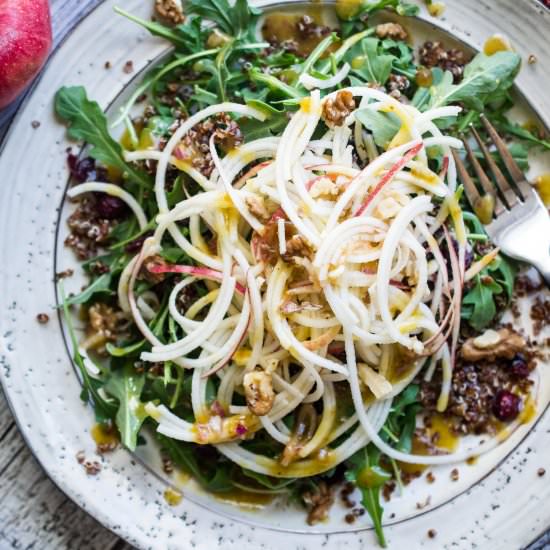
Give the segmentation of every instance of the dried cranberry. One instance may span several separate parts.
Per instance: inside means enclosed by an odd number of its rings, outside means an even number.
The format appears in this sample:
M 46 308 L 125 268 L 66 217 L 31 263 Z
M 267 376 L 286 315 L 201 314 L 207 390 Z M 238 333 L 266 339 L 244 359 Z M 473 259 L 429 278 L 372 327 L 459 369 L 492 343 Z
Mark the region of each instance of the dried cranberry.
M 495 396 L 492 409 L 494 415 L 500 420 L 504 422 L 510 421 L 515 419 L 519 413 L 521 400 L 519 396 L 507 390 L 499 390 Z
M 527 362 L 523 354 L 519 353 L 514 357 L 510 367 L 512 372 L 516 376 L 520 378 L 527 378 L 530 373 Z
M 152 235 L 151 231 L 144 234 L 129 242 L 125 247 L 125 251 L 129 253 L 136 253 L 140 251 L 146 238 Z
M 97 194 L 96 210 L 99 217 L 110 220 L 118 219 L 127 214 L 127 204 L 119 198 L 103 193 Z
M 70 171 L 72 177 L 79 182 L 92 181 L 97 179 L 95 160 L 90 157 L 86 157 L 80 160 L 79 160 L 77 156 L 69 153 L 67 159 L 68 164 Z

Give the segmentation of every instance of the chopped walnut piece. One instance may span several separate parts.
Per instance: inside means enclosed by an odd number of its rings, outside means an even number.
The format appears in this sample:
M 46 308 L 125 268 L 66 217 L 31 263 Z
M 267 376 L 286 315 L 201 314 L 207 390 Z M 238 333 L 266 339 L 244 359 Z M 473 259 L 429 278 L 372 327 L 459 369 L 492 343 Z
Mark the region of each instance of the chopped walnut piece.
M 82 464 L 85 470 L 87 475 L 97 475 L 101 470 L 101 465 L 99 462 L 95 461 L 86 461 Z
M 155 0 L 155 12 L 162 18 L 176 25 L 184 22 L 185 18 L 183 12 L 181 0 Z
M 37 318 L 37 321 L 41 324 L 45 324 L 49 322 L 49 316 L 45 313 L 39 313 L 36 318 Z
M 421 510 L 427 507 L 431 504 L 431 495 L 428 495 L 424 501 L 418 502 L 416 504 L 416 508 L 419 510 Z
M 538 335 L 546 325 L 547 326 L 550 321 L 550 299 L 549 299 L 543 295 L 538 295 L 531 305 L 530 316 L 533 321 L 533 331 L 536 337 Z
M 312 250 L 309 245 L 306 239 L 300 235 L 295 235 L 286 241 L 286 252 L 283 256 L 284 261 L 290 261 L 291 257 L 298 256 L 310 258 L 312 257 Z
M 92 304 L 88 311 L 89 319 L 87 337 L 82 343 L 82 348 L 86 350 L 91 349 L 95 350 L 101 354 L 104 350 L 104 346 L 106 342 L 111 342 L 115 341 L 118 334 L 120 333 L 122 324 L 126 322 L 126 317 L 123 312 L 105 304 L 100 302 Z
M 479 337 L 467 339 L 464 343 L 461 352 L 462 357 L 469 361 L 475 362 L 483 360 L 495 361 L 495 359 L 504 357 L 512 360 L 516 353 L 521 352 L 526 346 L 526 341 L 521 335 L 507 328 L 503 328 L 496 332 L 500 338 L 496 338 L 486 341 L 492 344 L 487 346 L 483 340 L 478 340 Z M 484 342 L 482 346 L 479 342 Z
M 347 515 L 346 513 L 344 520 L 345 518 L 346 523 L 351 524 L 355 523 L 356 517 L 353 513 L 348 513 Z
M 404 28 L 398 23 L 388 22 L 376 26 L 375 30 L 378 37 L 383 39 L 386 38 L 390 38 L 396 40 L 405 40 L 408 38 L 408 34 Z
M 334 502 L 334 487 L 329 485 L 324 481 L 320 481 L 317 486 L 318 491 L 308 491 L 303 494 L 302 497 L 308 509 L 307 523 L 310 525 L 320 522 L 327 518 L 329 510 Z
M 175 149 L 174 154 L 178 159 L 188 163 L 196 169 L 200 171 L 204 176 L 209 177 L 214 169 L 214 164 L 210 152 L 210 139 L 213 134 L 216 143 L 225 153 L 241 144 L 243 139 L 240 129 L 236 121 L 232 120 L 226 113 L 220 113 L 195 125 L 185 136 Z
M 326 176 L 321 176 L 314 179 L 309 191 L 312 198 L 325 197 L 330 198 L 339 195 L 345 187 L 345 182 L 342 180 L 336 182 Z
M 263 223 L 267 222 L 270 219 L 270 215 L 265 206 L 263 198 L 253 195 L 248 195 L 245 199 L 245 203 L 249 210 L 251 214 L 255 216 Z
M 346 118 L 355 108 L 355 102 L 352 93 L 349 91 L 346 90 L 338 92 L 334 99 L 327 99 L 323 106 L 323 118 L 327 123 L 335 126 L 339 126 L 343 125 Z
M 169 457 L 165 456 L 163 457 L 162 458 L 162 467 L 163 471 L 167 474 L 169 474 L 173 473 L 174 469 L 174 463 L 172 459 Z
M 272 385 L 272 378 L 270 373 L 263 370 L 255 370 L 246 373 L 243 379 L 243 384 L 248 408 L 254 415 L 261 416 L 268 414 L 272 409 L 275 397 Z

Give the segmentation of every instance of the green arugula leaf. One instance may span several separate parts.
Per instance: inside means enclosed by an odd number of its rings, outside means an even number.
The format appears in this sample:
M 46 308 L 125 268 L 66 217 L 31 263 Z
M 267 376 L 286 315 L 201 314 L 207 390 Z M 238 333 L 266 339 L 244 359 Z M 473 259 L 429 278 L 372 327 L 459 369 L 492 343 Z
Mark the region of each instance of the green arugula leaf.
M 505 132 L 535 145 L 537 145 L 550 150 L 550 141 L 538 138 L 530 131 L 517 123 L 513 123 L 505 119 L 496 123 L 499 129 Z
M 278 92 L 287 97 L 295 99 L 301 99 L 305 94 L 300 92 L 295 88 L 283 82 L 273 75 L 264 73 L 258 69 L 254 69 L 249 72 L 250 79 L 254 82 L 263 85 L 267 85 L 271 91 Z
M 443 78 L 436 86 L 432 86 L 430 107 L 434 108 L 461 101 L 473 108 L 481 111 L 485 102 L 489 99 L 490 94 L 498 90 L 504 90 L 511 86 L 520 66 L 521 60 L 520 56 L 514 52 L 499 52 L 490 56 L 480 53 L 466 66 L 462 81 L 457 84 L 453 84 L 453 77 L 449 70 L 445 72 Z
M 55 101 L 56 113 L 69 124 L 68 133 L 71 138 L 84 141 L 90 145 L 89 155 L 107 166 L 111 166 L 119 170 L 129 180 L 147 188 L 152 187 L 152 179 L 146 174 L 138 170 L 126 162 L 123 157 L 121 145 L 112 138 L 108 132 L 106 117 L 97 102 L 89 100 L 83 87 L 78 86 L 74 87 L 63 87 L 56 92 Z
M 475 279 L 475 283 L 472 289 L 465 294 L 463 301 L 463 308 L 461 312 L 462 317 L 466 319 L 473 328 L 480 331 L 486 328 L 492 321 L 496 315 L 497 311 L 494 299 L 494 294 L 499 294 L 503 291 L 502 286 L 493 280 L 487 281 L 478 274 Z
M 68 306 L 84 304 L 91 300 L 91 298 L 97 295 L 108 295 L 113 293 L 110 287 L 112 279 L 112 274 L 108 272 L 99 276 L 80 293 L 67 299 L 66 301 Z
M 96 419 L 100 423 L 104 423 L 114 418 L 116 413 L 116 406 L 102 397 L 99 390 L 104 385 L 104 381 L 99 378 L 93 378 L 89 373 L 84 363 L 84 359 L 80 353 L 77 339 L 75 334 L 68 302 L 65 296 L 63 284 L 61 282 L 59 286 L 64 316 L 73 351 L 73 359 L 81 374 L 83 387 L 80 396 L 83 401 L 91 401 L 93 405 Z
M 386 542 L 383 530 L 382 523 L 383 509 L 380 502 L 380 490 L 384 483 L 391 478 L 391 474 L 381 468 L 379 464 L 380 454 L 379 450 L 373 445 L 368 446 L 360 450 L 347 461 L 349 468 L 346 473 L 346 478 L 357 485 L 361 492 L 362 496 L 362 504 L 368 512 L 373 523 L 376 535 L 379 543 L 382 547 L 386 547 Z
M 156 432 L 156 436 L 163 448 L 167 451 L 174 463 L 189 473 L 207 490 L 215 493 L 232 491 L 234 487 L 230 477 L 228 464 L 217 461 L 210 461 L 210 464 L 199 462 L 199 457 L 197 454 L 195 445 L 188 443 L 174 440 Z
M 356 112 L 356 117 L 366 128 L 372 132 L 376 144 L 384 149 L 386 149 L 393 138 L 397 133 L 401 126 L 401 122 L 398 116 L 393 113 L 376 111 L 367 107 Z
M 351 48 L 346 57 L 352 68 L 352 73 L 364 79 L 365 81 L 381 85 L 384 85 L 390 75 L 395 56 L 386 54 L 380 54 L 378 50 L 380 40 L 376 38 L 365 38 L 358 44 Z
M 107 342 L 106 347 L 107 352 L 113 357 L 122 357 L 130 355 L 135 354 L 142 349 L 146 341 L 145 340 L 141 340 L 134 343 L 123 347 L 115 346 L 111 342 Z
M 415 4 L 406 2 L 399 2 L 395 7 L 396 12 L 400 15 L 405 16 L 413 17 L 418 15 L 419 11 L 419 7 Z
M 491 274 L 498 284 L 503 287 L 509 300 L 512 298 L 515 279 L 517 272 L 517 266 L 514 261 L 501 254 L 500 253 L 491 264 L 486 268 Z
M 144 406 L 140 399 L 145 381 L 145 374 L 137 374 L 131 363 L 127 365 L 122 369 L 117 370 L 112 373 L 105 386 L 105 390 L 119 401 L 118 411 L 115 418 L 116 424 L 121 436 L 121 442 L 130 450 L 135 450 L 137 443 L 137 436 L 143 422 L 147 416 Z
M 242 468 L 240 473 L 254 480 L 260 485 L 274 492 L 277 492 L 292 484 L 296 481 L 296 478 L 274 478 L 266 475 Z
M 247 0 L 237 0 L 232 7 L 227 0 L 188 0 L 186 3 L 186 13 L 195 14 L 203 18 L 213 22 L 225 33 L 229 36 L 239 39 L 246 37 L 247 39 L 254 40 L 254 33 L 256 21 L 261 11 L 251 6 Z
M 177 26 L 176 30 L 181 36 L 185 44 L 185 49 L 191 53 L 196 52 L 201 52 L 202 50 L 208 34 L 208 30 L 202 28 L 202 20 L 200 16 L 193 14 L 187 14 L 184 23 Z
M 286 115 L 283 111 L 282 113 L 273 114 L 266 119 L 265 121 L 261 122 L 255 119 L 249 118 L 238 121 L 246 143 L 264 137 L 271 137 L 280 133 L 285 127 L 288 122 Z
M 396 449 L 403 452 L 410 453 L 412 446 L 413 435 L 416 428 L 416 417 L 421 407 L 420 403 L 418 402 L 419 386 L 415 384 L 410 384 L 407 388 L 396 397 L 392 405 L 391 411 L 385 424 L 392 433 L 398 438 L 394 443 Z M 385 436 L 382 432 L 381 437 Z
M 115 5 L 114 11 L 119 14 L 147 29 L 152 35 L 160 37 L 172 42 L 176 46 L 187 50 L 188 42 L 185 36 L 179 32 L 178 27 L 171 28 L 157 22 L 142 19 L 116 6 Z

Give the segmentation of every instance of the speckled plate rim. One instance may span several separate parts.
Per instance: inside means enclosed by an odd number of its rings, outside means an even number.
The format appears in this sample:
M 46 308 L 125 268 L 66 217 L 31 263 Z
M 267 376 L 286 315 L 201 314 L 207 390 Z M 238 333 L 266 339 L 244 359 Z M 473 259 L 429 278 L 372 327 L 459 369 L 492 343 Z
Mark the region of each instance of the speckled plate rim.
M 69 482 L 65 478 L 64 471 L 60 472 L 53 469 L 50 461 L 56 458 L 51 456 L 51 448 L 49 456 L 44 449 L 37 445 L 36 438 L 33 434 L 33 426 L 24 423 L 28 416 L 21 409 L 21 405 L 30 403 L 22 403 L 18 395 L 25 390 L 25 386 L 18 386 L 11 383 L 14 378 L 9 376 L 10 365 L 14 368 L 17 362 L 14 357 L 14 349 L 10 350 L 15 345 L 10 341 L 14 335 L 14 332 L 9 330 L 2 330 L 1 350 L 0 366 L 2 366 L 2 380 L 11 406 L 18 421 L 20 427 L 27 441 L 34 451 L 38 459 L 49 472 L 56 483 L 63 490 L 83 507 L 99 519 L 106 525 L 122 536 L 140 546 L 163 547 L 172 547 L 176 548 L 183 547 L 179 544 L 172 546 L 169 541 L 170 539 L 169 533 L 170 529 L 168 525 L 172 522 L 165 521 L 163 526 L 164 530 L 159 532 L 158 534 L 154 529 L 147 534 L 145 538 L 142 536 L 144 532 L 143 528 L 136 530 L 130 525 L 117 524 L 97 506 L 97 500 L 86 498 L 75 487 L 76 477 Z M 17 135 L 19 129 L 20 133 L 33 135 L 29 132 L 30 122 L 33 118 L 33 114 L 28 112 L 38 103 L 40 108 L 41 113 L 47 112 L 48 101 L 51 101 L 51 95 L 40 96 L 41 91 L 42 81 L 37 84 L 33 94 L 29 96 L 20 111 L 17 120 L 14 124 L 9 133 L 9 139 L 3 144 L 2 151 L 5 153 L 14 139 L 13 135 Z M 307 535 L 305 540 L 303 536 L 292 536 L 289 538 L 278 533 L 277 536 L 277 544 L 273 547 L 278 547 L 280 544 L 289 543 L 297 545 L 303 543 L 305 548 L 309 548 L 309 544 L 316 544 L 320 542 L 331 545 L 345 542 L 349 543 L 353 541 L 357 543 L 362 543 L 361 534 L 334 535 L 329 537 L 313 535 Z M 475 41 L 470 40 L 466 31 L 462 37 L 455 27 L 451 25 L 450 27 L 453 33 L 466 42 L 476 46 Z M 10 311 L 10 303 L 8 297 L 9 292 L 6 292 L 2 299 L 4 307 L 3 312 Z M 537 106 L 535 102 L 529 98 L 529 94 L 526 93 L 527 98 L 534 104 L 535 108 L 544 115 L 549 113 L 548 105 L 544 105 L 544 110 Z M 74 36 L 72 36 L 67 39 L 53 59 L 52 62 L 62 54 L 64 46 L 70 47 L 66 44 L 70 43 Z M 262 546 L 261 540 L 265 537 L 262 536 L 258 537 L 254 537 L 256 540 L 249 540 L 251 547 Z M 8 280 L 10 274 L 8 274 L 3 267 L 0 271 L 1 281 Z M 214 531 L 218 529 L 226 530 L 218 521 L 210 524 Z M 196 513 L 200 514 L 206 512 L 202 509 L 194 509 L 191 505 L 190 508 L 186 513 Z M 203 537 L 202 541 L 197 541 L 197 547 L 203 547 L 203 543 L 215 542 L 207 540 L 211 537 Z M 236 525 L 232 524 L 227 540 L 229 541 L 234 534 Z M 90 18 L 94 17 L 96 12 L 100 10 L 96 8 L 84 23 L 89 24 Z M 34 327 L 29 327 L 31 331 L 37 333 L 39 339 L 44 336 Z M 478 9 L 488 8 L 483 2 L 476 2 Z M 415 520 L 414 532 L 418 527 L 420 532 L 423 532 L 416 517 Z M 30 324 L 34 320 L 31 312 L 25 321 Z M 531 46 L 529 51 L 524 53 L 540 53 L 538 57 L 542 59 L 542 52 L 535 52 Z M 137 511 L 146 512 L 146 507 L 139 505 Z M 167 537 L 163 542 L 159 537 L 160 532 L 161 532 Z M 122 453 L 124 456 L 121 462 L 128 461 L 128 454 Z M 5 157 L 0 158 L 0 168 L 6 165 L 3 161 Z M 84 24 L 77 28 L 74 34 L 80 33 Z M 164 511 L 164 517 L 168 516 L 170 511 L 163 507 Z M 251 528 L 247 528 L 253 532 L 264 532 L 263 529 L 258 530 Z M 189 544 L 193 547 L 193 542 L 192 537 L 188 537 Z M 444 21 L 437 21 L 436 24 L 444 24 L 441 26 L 447 26 Z M 547 14 L 541 10 L 537 13 L 543 14 L 543 17 L 547 17 Z M 522 544 L 524 544 L 533 537 L 523 539 Z M 522 85 L 520 75 L 520 86 L 525 93 L 526 89 Z M 461 7 L 467 13 L 469 8 L 466 6 Z M 186 524 L 185 520 L 181 521 L 181 516 L 179 525 Z M 433 516 L 435 512 L 428 512 L 427 516 Z M 271 546 L 266 542 L 263 547 L 269 548 Z M 248 529 L 240 523 L 237 527 Z M 6 319 L 6 326 L 10 325 L 9 319 Z M 9 246 L 2 250 L 3 255 L 9 247 Z M 119 466 L 121 471 L 124 471 L 124 465 Z M 103 4 L 100 9 L 108 9 Z M 479 36 L 487 36 L 489 32 L 483 34 Z M 8 265 L 4 260 L 1 265 Z M 535 432 L 539 430 L 542 426 L 538 426 Z M 44 74 L 48 75 L 49 67 Z M 439 543 L 443 543 L 443 539 L 439 539 Z M 27 128 L 22 127 L 27 122 Z M 85 477 L 84 480 L 91 481 L 90 479 Z M 236 544 L 242 548 L 242 543 Z M 151 485 L 150 480 L 145 483 Z M 136 2 L 127 2 L 128 5 Z M 186 532 L 187 536 L 193 533 Z M 9 290 L 8 283 L 5 288 Z M 511 36 L 514 37 L 511 33 L 506 33 Z M 6 255 L 2 258 L 6 261 Z M 113 464 L 113 470 L 117 465 Z M 433 517 L 435 523 L 438 520 Z M 394 532 L 393 527 L 389 531 Z M 390 539 L 393 538 L 389 532 Z M 490 31 L 495 31 L 493 27 Z M 517 48 L 521 53 L 521 48 Z M 201 516 L 201 520 L 206 519 Z M 241 538 L 245 536 L 243 532 Z M 18 309 L 15 306 L 13 310 Z M 247 537 L 250 539 L 250 533 Z M 116 462 L 115 458 L 112 463 Z M 177 516 L 173 515 L 172 519 Z M 13 211 L 17 211 L 16 207 Z M 25 333 L 24 329 L 21 333 Z M 136 524 L 132 524 L 134 528 Z M 273 532 L 270 533 L 274 537 Z M 397 543 L 396 539 L 393 543 Z M 6 215 L 5 219 L 9 218 Z M 14 242 L 18 239 L 13 239 Z M 517 45 L 516 41 L 513 42 Z M 46 433 L 46 439 L 48 434 Z M 64 450 L 62 446 L 61 450 Z

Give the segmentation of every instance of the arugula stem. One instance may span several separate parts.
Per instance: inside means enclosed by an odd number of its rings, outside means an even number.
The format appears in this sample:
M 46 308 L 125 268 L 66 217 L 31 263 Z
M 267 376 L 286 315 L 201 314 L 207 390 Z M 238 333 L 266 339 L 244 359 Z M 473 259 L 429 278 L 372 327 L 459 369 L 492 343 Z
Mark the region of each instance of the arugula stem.
M 339 39 L 335 33 L 331 33 L 331 34 L 324 38 L 315 48 L 304 62 L 302 68 L 302 74 L 307 74 L 312 69 L 314 65 L 317 61 L 329 47 Z
M 399 490 L 399 495 L 402 496 L 403 494 L 404 487 L 401 474 L 401 470 L 398 465 L 395 459 L 390 457 L 389 456 L 390 461 Z
M 259 71 L 250 71 L 250 77 L 253 81 L 265 84 L 271 88 L 278 90 L 290 98 L 299 99 L 304 96 L 297 90 L 293 87 L 288 85 L 272 75 L 266 74 Z
M 457 129 L 457 133 L 460 133 L 464 131 L 474 120 L 478 115 L 477 111 L 473 110 L 471 110 L 464 116 Z
M 147 29 L 153 34 L 164 38 L 180 46 L 185 47 L 186 43 L 184 39 L 180 37 L 169 28 L 140 18 L 128 12 L 117 6 L 114 6 L 114 11 L 118 14 L 123 16 Z
M 370 28 L 355 34 L 346 39 L 342 44 L 338 50 L 334 53 L 334 57 L 337 64 L 341 62 L 349 49 L 364 38 L 374 34 L 375 30 L 374 28 Z M 330 70 L 331 66 L 331 60 L 329 59 L 324 62 L 317 71 L 323 74 L 327 74 Z
M 488 240 L 488 236 L 484 234 L 472 233 L 471 233 L 467 235 L 467 239 L 469 240 L 478 241 L 486 241 Z
M 177 373 L 177 380 L 175 389 L 169 406 L 171 410 L 177 405 L 183 384 L 184 372 L 182 368 L 175 365 Z
M 399 441 L 399 438 L 392 432 L 389 429 L 385 424 L 382 428 L 382 431 L 387 434 L 390 438 L 392 440 L 396 443 L 400 442 Z
M 225 83 L 227 79 L 225 74 L 222 75 L 222 72 L 227 70 L 226 66 L 226 62 L 228 57 L 229 56 L 234 44 L 234 40 L 231 40 L 222 48 L 216 56 L 215 61 L 215 65 L 217 70 L 215 76 L 218 85 L 219 97 L 222 103 L 226 101 L 227 97 L 225 86 Z

